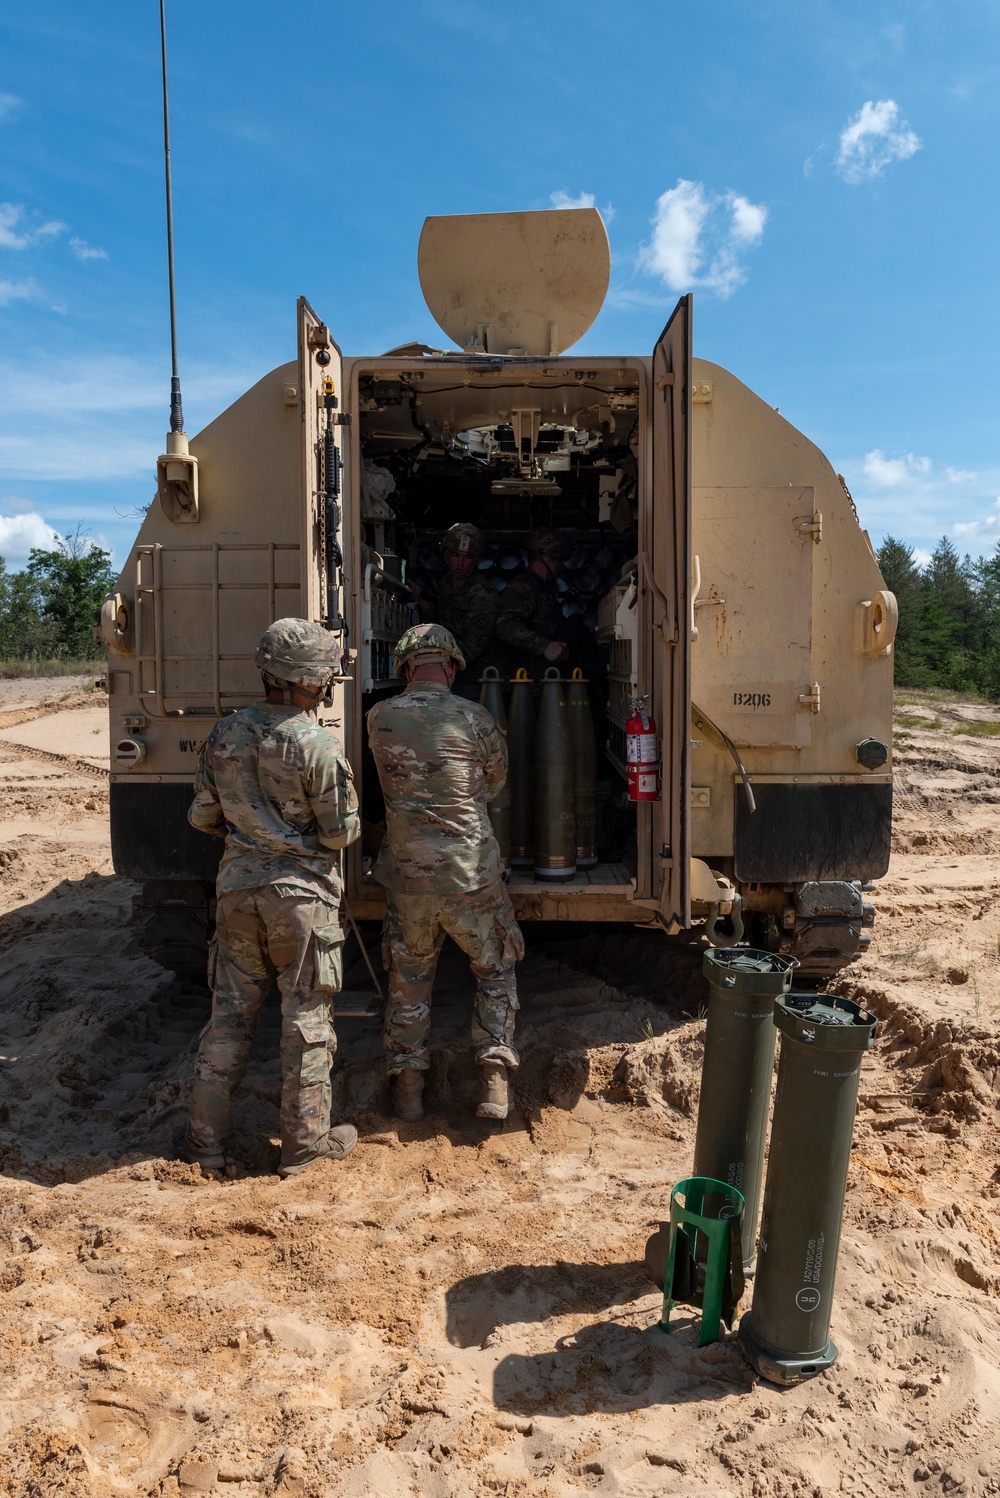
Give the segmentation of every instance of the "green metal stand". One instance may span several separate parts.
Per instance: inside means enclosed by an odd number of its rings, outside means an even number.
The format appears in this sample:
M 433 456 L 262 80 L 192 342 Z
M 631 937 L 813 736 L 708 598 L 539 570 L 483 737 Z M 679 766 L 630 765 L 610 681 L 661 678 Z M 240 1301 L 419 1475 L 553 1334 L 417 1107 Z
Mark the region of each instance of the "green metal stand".
M 720 1322 L 731 1328 L 744 1287 L 742 1263 L 741 1232 L 744 1197 L 734 1186 L 706 1177 L 693 1177 L 678 1181 L 671 1192 L 669 1234 L 661 1328 L 669 1333 L 670 1312 L 679 1301 L 701 1308 L 699 1347 L 719 1340 Z

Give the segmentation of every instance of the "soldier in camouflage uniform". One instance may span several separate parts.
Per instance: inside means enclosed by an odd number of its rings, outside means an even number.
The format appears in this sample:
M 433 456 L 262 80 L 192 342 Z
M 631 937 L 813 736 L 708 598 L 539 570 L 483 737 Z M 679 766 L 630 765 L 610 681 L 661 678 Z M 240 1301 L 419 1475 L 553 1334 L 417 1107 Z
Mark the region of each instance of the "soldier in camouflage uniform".
M 478 1116 L 503 1120 L 508 1112 L 507 1069 L 519 1065 L 513 1041 L 517 1003 L 514 965 L 525 949 L 504 882 L 499 849 L 487 813 L 487 804 L 507 779 L 506 741 L 491 714 L 480 705 L 453 696 L 451 684 L 464 659 L 452 635 L 438 625 L 421 625 L 407 631 L 396 646 L 395 671 L 408 680 L 404 693 L 375 705 L 368 714 L 369 740 L 386 802 L 387 832 L 373 875 L 388 889 L 383 951 L 389 974 L 389 995 L 384 1034 L 388 1071 L 394 1078 L 394 1105 L 399 1118 L 421 1119 L 424 1074 L 429 1064 L 430 1003 L 437 960 L 447 933 L 467 953 L 477 985 L 471 1036 L 484 1076 Z
M 277 982 L 282 1002 L 281 1176 L 295 1176 L 319 1158 L 342 1159 L 356 1145 L 357 1133 L 350 1125 L 330 1129 L 330 1069 L 336 1044 L 330 1002 L 341 986 L 343 933 L 338 919 L 341 894 L 339 851 L 358 837 L 360 826 L 356 792 L 339 740 L 316 721 L 316 710 L 338 668 L 340 647 L 322 626 L 299 619 L 282 619 L 268 628 L 255 655 L 267 693 L 266 701 L 245 707 L 215 724 L 200 755 L 189 819 L 196 829 L 227 839 L 217 881 L 217 928 L 209 962 L 214 1006 L 197 1055 L 190 1118 L 180 1155 L 210 1168 L 224 1165 L 223 1147 L 232 1127 L 231 1096 L 243 1077 L 254 1032 L 267 992 Z
M 543 676 L 545 669 L 564 660 L 570 651 L 563 637 L 567 630 L 554 584 L 563 564 L 560 538 L 553 532 L 532 532 L 527 543 L 529 566 L 513 578 L 501 596 L 496 624 L 497 637 L 508 647 L 509 675 L 519 666 L 526 667 L 530 676 L 536 680 Z
M 421 606 L 421 616 L 431 617 L 452 634 L 466 662 L 456 675 L 454 689 L 461 696 L 478 701 L 483 667 L 494 663 L 492 658 L 499 596 L 478 574 L 478 563 L 484 551 L 484 535 L 474 524 L 458 523 L 449 528 L 441 542 L 447 568 L 436 584 L 437 606 L 426 603 Z

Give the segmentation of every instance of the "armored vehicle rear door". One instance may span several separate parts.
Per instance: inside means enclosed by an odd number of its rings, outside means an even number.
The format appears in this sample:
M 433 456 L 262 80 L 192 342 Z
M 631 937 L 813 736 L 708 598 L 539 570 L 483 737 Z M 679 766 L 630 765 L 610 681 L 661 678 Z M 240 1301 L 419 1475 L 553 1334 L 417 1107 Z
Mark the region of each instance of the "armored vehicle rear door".
M 640 681 L 648 684 L 662 742 L 662 800 L 639 806 L 637 897 L 655 905 L 666 924 L 690 924 L 689 857 L 689 818 L 690 784 L 689 743 L 691 605 L 691 428 L 692 296 L 682 297 L 655 347 L 652 361 L 651 416 L 651 454 L 640 506 Z
M 301 462 L 302 466 L 303 529 L 302 550 L 303 578 L 302 585 L 303 615 L 309 619 L 333 625 L 333 614 L 341 608 L 333 602 L 333 590 L 338 579 L 331 577 L 332 541 L 343 548 L 343 525 L 337 524 L 338 536 L 333 537 L 332 510 L 327 498 L 333 486 L 339 493 L 339 472 L 342 450 L 342 428 L 334 423 L 332 431 L 336 459 L 331 460 L 327 439 L 329 414 L 324 404 L 324 380 L 331 380 L 338 403 L 343 401 L 341 351 L 307 300 L 301 296 L 297 302 L 299 393 L 302 422 Z M 342 412 L 340 404 L 333 413 L 335 417 Z M 342 512 L 342 502 L 337 500 L 337 509 Z

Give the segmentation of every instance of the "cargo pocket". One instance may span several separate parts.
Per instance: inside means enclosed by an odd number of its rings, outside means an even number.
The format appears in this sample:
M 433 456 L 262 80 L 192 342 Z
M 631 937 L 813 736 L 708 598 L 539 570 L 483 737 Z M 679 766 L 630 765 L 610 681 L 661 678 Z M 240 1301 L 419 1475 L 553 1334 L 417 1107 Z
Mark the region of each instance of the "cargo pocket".
M 508 902 L 507 909 L 499 911 L 494 918 L 495 928 L 502 945 L 502 960 L 505 965 L 513 965 L 523 958 L 525 950 L 524 938 L 516 919 L 513 908 Z
M 344 933 L 337 920 L 314 926 L 312 938 L 313 956 L 313 990 L 335 993 L 340 991 L 342 979 L 342 956 L 344 941 Z
M 299 1064 L 299 1083 L 303 1086 L 322 1085 L 328 1083 L 334 1040 L 334 1032 L 328 1006 L 323 1004 L 296 1017 L 290 1022 L 300 1038 L 301 1052 Z

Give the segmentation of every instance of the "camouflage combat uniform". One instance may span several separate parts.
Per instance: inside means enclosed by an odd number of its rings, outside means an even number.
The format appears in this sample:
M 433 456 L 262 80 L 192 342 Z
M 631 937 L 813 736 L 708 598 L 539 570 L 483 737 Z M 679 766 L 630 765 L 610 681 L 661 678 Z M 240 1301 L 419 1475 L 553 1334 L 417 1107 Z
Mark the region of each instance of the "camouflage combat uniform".
M 242 1079 L 261 1006 L 275 980 L 281 993 L 282 1165 L 295 1165 L 309 1158 L 330 1127 L 330 1068 L 336 1044 L 330 1001 L 340 987 L 343 933 L 338 919 L 342 888 L 337 851 L 357 838 L 360 828 L 357 797 L 340 742 L 307 711 L 260 702 L 216 723 L 200 755 L 189 821 L 199 830 L 227 837 L 217 883 L 217 931 L 209 959 L 214 1007 L 197 1055 L 188 1139 L 196 1153 L 216 1154 L 231 1130 L 231 1095 Z
M 501 595 L 496 622 L 496 635 L 509 652 L 506 664 L 510 674 L 523 665 L 536 680 L 551 663 L 544 659 L 543 652 L 552 641 L 565 639 L 565 622 L 561 610 L 558 595 L 529 568 L 516 575 Z
M 467 953 L 477 986 L 472 1032 L 477 1061 L 519 1065 L 513 1041 L 517 1001 L 514 965 L 524 953 L 523 939 L 501 874 L 501 858 L 485 806 L 507 778 L 507 744 L 488 710 L 454 695 L 445 684 L 421 680 L 410 684 L 404 692 L 373 707 L 368 715 L 369 738 L 386 802 L 387 834 L 374 869 L 374 878 L 387 887 L 388 910 L 382 949 L 390 977 L 384 1035 L 388 1073 L 427 1069 L 431 995 L 436 964 L 446 933 Z
M 436 583 L 437 604 L 435 621 L 451 631 L 465 658 L 466 666 L 456 674 L 456 687 L 475 684 L 475 698 L 479 696 L 479 680 L 486 665 L 494 664 L 490 647 L 494 644 L 499 594 L 475 573 L 462 588 L 457 589 L 446 571 Z

